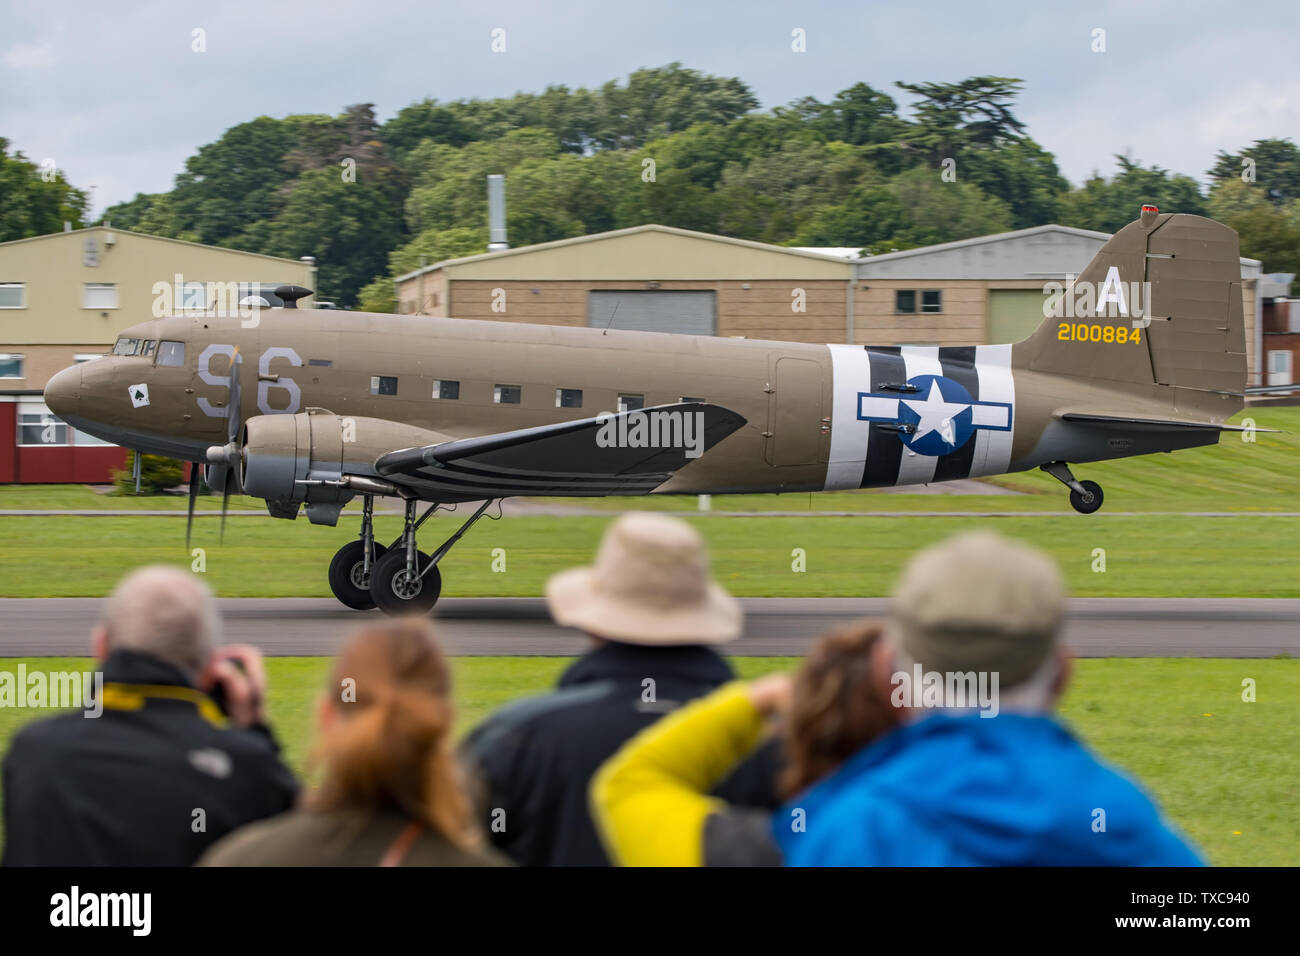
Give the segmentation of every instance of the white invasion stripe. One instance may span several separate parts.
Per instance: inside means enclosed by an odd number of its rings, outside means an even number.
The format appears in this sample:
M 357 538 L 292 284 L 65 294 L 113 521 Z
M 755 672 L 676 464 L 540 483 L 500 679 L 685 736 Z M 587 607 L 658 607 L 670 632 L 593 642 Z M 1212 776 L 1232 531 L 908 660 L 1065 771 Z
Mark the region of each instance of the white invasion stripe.
M 917 454 L 905 446 L 900 460 L 899 473 L 895 484 L 899 486 L 931 482 L 934 477 L 938 458 Z M 908 380 L 920 375 L 926 374 L 939 376 L 943 374 L 937 346 L 903 346 L 900 351 L 905 364 L 905 373 Z
M 830 450 L 825 483 L 825 490 L 856 489 L 861 486 L 867 452 L 870 422 L 858 419 L 858 394 L 871 391 L 870 359 L 868 352 L 860 346 L 842 345 L 829 345 L 832 361 L 832 391 L 833 395 Z
M 1006 472 L 1010 463 L 1015 423 L 1014 407 L 1015 399 L 1014 379 L 1011 365 L 1012 345 L 988 345 L 977 347 L 975 360 L 979 384 L 979 401 L 984 402 L 1004 402 L 1012 405 L 1010 430 L 977 429 L 974 439 L 977 443 L 970 473 L 971 477 L 1001 474 Z M 1003 413 L 995 424 L 1003 427 L 1007 424 L 1004 409 L 995 409 Z
M 972 424 L 978 427 L 1006 428 L 1008 423 L 1010 409 L 1000 405 L 985 405 L 977 404 L 972 406 Z
M 897 420 L 899 413 L 899 399 L 879 396 L 860 395 L 858 413 L 860 417 L 872 419 L 884 419 L 892 422 Z

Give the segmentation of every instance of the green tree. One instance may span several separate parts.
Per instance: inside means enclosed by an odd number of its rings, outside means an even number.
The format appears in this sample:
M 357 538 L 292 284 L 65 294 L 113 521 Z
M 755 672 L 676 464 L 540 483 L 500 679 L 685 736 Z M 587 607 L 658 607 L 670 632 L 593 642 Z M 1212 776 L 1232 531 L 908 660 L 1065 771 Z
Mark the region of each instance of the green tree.
M 1060 197 L 1060 224 L 1112 233 L 1138 218 L 1142 204 L 1156 204 L 1162 211 L 1206 215 L 1209 209 L 1196 181 L 1190 177 L 1172 173 L 1157 166 L 1145 167 L 1125 156 L 1116 155 L 1120 171 L 1108 180 L 1095 173 L 1082 187 Z
M 1244 183 L 1243 175 L 1253 173 L 1254 183 L 1271 203 L 1280 207 L 1292 200 L 1300 199 L 1300 150 L 1290 139 L 1259 139 L 1249 147 L 1236 154 L 1222 151 L 1216 154 L 1216 162 L 1208 173 L 1218 187 L 1231 182 Z
M 9 141 L 0 136 L 0 242 L 62 231 L 64 222 L 71 222 L 74 228 L 81 228 L 88 213 L 88 198 L 86 193 L 71 186 L 58 169 L 43 170 L 35 163 L 29 161 L 20 150 L 9 154 Z

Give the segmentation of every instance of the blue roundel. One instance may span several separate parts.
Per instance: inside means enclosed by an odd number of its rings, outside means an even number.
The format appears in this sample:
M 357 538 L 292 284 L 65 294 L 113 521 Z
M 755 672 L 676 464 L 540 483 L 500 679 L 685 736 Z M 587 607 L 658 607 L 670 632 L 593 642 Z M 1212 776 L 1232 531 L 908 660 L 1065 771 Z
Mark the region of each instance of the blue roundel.
M 905 445 L 917 454 L 936 457 L 950 453 L 962 447 L 974 433 L 972 405 L 974 400 L 967 389 L 956 381 L 941 376 L 922 374 L 907 380 L 916 390 L 899 401 L 899 423 L 914 426 L 913 432 L 899 432 Z

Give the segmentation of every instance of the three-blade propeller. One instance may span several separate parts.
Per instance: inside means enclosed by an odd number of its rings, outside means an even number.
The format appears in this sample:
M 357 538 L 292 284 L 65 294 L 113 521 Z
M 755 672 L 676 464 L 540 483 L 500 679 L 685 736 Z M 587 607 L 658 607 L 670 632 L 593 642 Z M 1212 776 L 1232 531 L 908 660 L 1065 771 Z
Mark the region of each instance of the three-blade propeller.
M 222 493 L 220 539 L 223 542 L 229 500 L 233 486 L 238 481 L 237 470 L 241 450 L 238 441 L 242 427 L 240 378 L 239 369 L 242 360 L 237 346 L 231 356 L 229 379 L 229 398 L 227 410 L 227 444 L 219 446 L 209 446 L 206 455 L 207 463 L 212 466 L 209 472 L 210 478 L 219 475 Z M 200 477 L 200 465 L 196 462 L 192 468 L 189 492 L 186 542 L 189 546 Z

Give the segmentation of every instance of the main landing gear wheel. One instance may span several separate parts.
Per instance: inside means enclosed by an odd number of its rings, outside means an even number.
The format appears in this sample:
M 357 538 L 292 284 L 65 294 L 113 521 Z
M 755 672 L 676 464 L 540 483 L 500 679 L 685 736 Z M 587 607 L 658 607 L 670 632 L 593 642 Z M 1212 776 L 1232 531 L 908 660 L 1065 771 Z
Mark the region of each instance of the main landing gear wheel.
M 1070 503 L 1077 512 L 1084 514 L 1092 514 L 1101 508 L 1104 496 L 1101 486 L 1096 482 L 1089 480 L 1079 482 L 1082 492 L 1071 489 L 1069 496 Z
M 441 590 L 441 578 L 437 567 L 433 565 L 430 555 L 420 552 L 416 552 L 416 574 L 408 572 L 406 550 L 396 546 L 375 563 L 370 578 L 370 596 L 377 608 L 389 615 L 423 614 L 431 610 L 439 598 Z
M 336 598 L 347 607 L 357 610 L 367 610 L 376 607 L 370 589 L 370 582 L 376 563 L 388 550 L 382 545 L 372 543 L 373 550 L 369 572 L 365 566 L 365 543 L 359 539 L 344 545 L 334 556 L 329 567 L 328 578 L 331 589 Z

